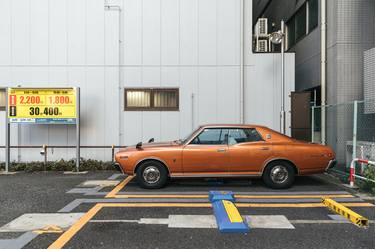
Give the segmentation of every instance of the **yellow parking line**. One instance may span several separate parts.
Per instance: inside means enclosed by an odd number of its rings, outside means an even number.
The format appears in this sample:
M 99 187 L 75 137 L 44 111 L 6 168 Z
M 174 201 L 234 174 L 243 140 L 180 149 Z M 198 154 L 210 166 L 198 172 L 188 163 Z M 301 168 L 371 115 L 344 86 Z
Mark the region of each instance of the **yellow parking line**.
M 344 194 L 340 195 L 258 195 L 260 196 L 254 195 L 235 195 L 235 197 L 240 199 L 243 198 L 250 199 L 248 198 L 255 199 L 265 199 L 269 198 L 274 199 L 274 198 L 279 199 L 299 199 L 318 198 L 326 197 L 335 198 L 342 198 L 353 197 L 353 195 L 347 194 Z
M 47 248 L 49 249 L 59 249 L 63 247 L 89 220 L 93 218 L 98 211 L 102 208 L 102 204 L 97 204 L 92 208 L 75 223 L 65 232 L 53 243 Z
M 134 177 L 134 175 L 130 176 L 128 176 L 110 192 L 104 197 L 106 198 L 116 198 L 116 194 L 128 184 Z
M 59 249 L 63 247 L 86 223 L 90 220 L 104 207 L 196 207 L 207 208 L 212 207 L 211 203 L 98 203 L 92 208 L 75 223 L 66 231 L 53 243 L 47 249 Z M 323 203 L 236 203 L 236 207 L 281 207 L 304 208 L 308 207 L 310 208 L 321 207 L 325 207 Z M 340 203 L 343 205 L 349 207 L 373 207 L 375 204 L 367 203 Z
M 326 207 L 321 203 L 236 203 L 237 208 L 238 207 L 273 207 L 280 208 L 284 207 L 297 208 L 309 208 L 322 207 Z M 350 207 L 373 207 L 374 205 L 370 203 L 341 203 L 342 205 Z
M 235 198 L 242 199 L 300 199 L 319 198 L 319 199 L 323 197 L 330 198 L 348 198 L 353 197 L 353 195 L 347 194 L 343 194 L 341 195 L 235 195 Z M 131 194 L 129 195 L 115 195 L 114 198 L 208 198 L 208 195 L 188 195 L 182 194 L 184 195 L 166 194 L 159 195 L 147 194 Z

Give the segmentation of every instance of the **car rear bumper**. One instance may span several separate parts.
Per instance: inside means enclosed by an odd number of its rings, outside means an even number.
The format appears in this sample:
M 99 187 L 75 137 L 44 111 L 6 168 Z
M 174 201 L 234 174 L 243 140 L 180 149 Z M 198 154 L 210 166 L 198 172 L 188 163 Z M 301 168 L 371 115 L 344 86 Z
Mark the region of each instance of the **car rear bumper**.
M 326 168 L 326 171 L 334 167 L 335 165 L 336 167 L 337 161 L 336 159 L 331 159 L 333 160 L 330 160 Z

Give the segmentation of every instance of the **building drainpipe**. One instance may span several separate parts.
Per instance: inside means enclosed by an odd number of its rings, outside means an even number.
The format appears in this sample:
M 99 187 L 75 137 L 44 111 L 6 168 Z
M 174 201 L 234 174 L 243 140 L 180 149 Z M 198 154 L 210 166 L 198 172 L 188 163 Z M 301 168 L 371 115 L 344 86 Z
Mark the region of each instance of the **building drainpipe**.
M 123 110 L 122 108 L 123 104 L 122 99 L 123 98 L 121 82 L 122 82 L 122 75 L 121 71 L 122 59 L 122 21 L 121 16 L 122 10 L 121 6 L 117 5 L 110 5 L 107 0 L 104 0 L 104 7 L 105 11 L 118 11 L 118 81 L 119 101 L 118 105 L 119 109 L 118 121 L 119 125 L 119 130 L 118 139 L 119 139 L 118 143 L 120 147 L 122 144 L 122 135 L 123 137 L 122 126 L 123 128 L 122 119 Z
M 327 102 L 326 93 L 326 87 L 327 89 L 326 82 L 327 58 L 326 54 L 327 46 L 327 17 L 326 8 L 327 4 L 326 0 L 321 0 L 321 107 L 322 105 L 321 114 L 321 140 L 322 144 L 326 144 L 326 106 Z
M 240 123 L 245 123 L 244 112 L 245 114 L 244 91 L 244 0 L 241 0 L 240 5 Z

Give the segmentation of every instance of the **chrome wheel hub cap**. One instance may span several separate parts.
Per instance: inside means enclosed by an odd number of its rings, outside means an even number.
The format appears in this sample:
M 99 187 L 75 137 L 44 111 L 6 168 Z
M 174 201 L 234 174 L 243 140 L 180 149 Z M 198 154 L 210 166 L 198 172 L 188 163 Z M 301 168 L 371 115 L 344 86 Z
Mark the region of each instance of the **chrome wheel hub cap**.
M 160 178 L 160 172 L 158 168 L 154 166 L 147 166 L 143 172 L 143 178 L 147 183 L 152 184 L 158 182 Z
M 288 172 L 286 168 L 283 166 L 279 165 L 274 167 L 273 168 L 271 171 L 271 178 L 273 182 L 278 183 L 280 184 L 285 182 L 288 178 Z

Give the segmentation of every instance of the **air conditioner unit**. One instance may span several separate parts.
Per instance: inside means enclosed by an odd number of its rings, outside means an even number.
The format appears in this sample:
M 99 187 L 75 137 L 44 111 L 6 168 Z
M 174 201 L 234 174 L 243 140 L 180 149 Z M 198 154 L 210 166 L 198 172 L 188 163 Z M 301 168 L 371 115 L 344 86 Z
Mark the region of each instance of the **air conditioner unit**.
M 268 35 L 268 19 L 266 18 L 259 18 L 256 24 L 255 29 L 255 35 L 259 37 L 267 37 Z
M 257 40 L 256 51 L 257 52 L 268 52 L 268 40 L 264 39 L 260 40 Z

